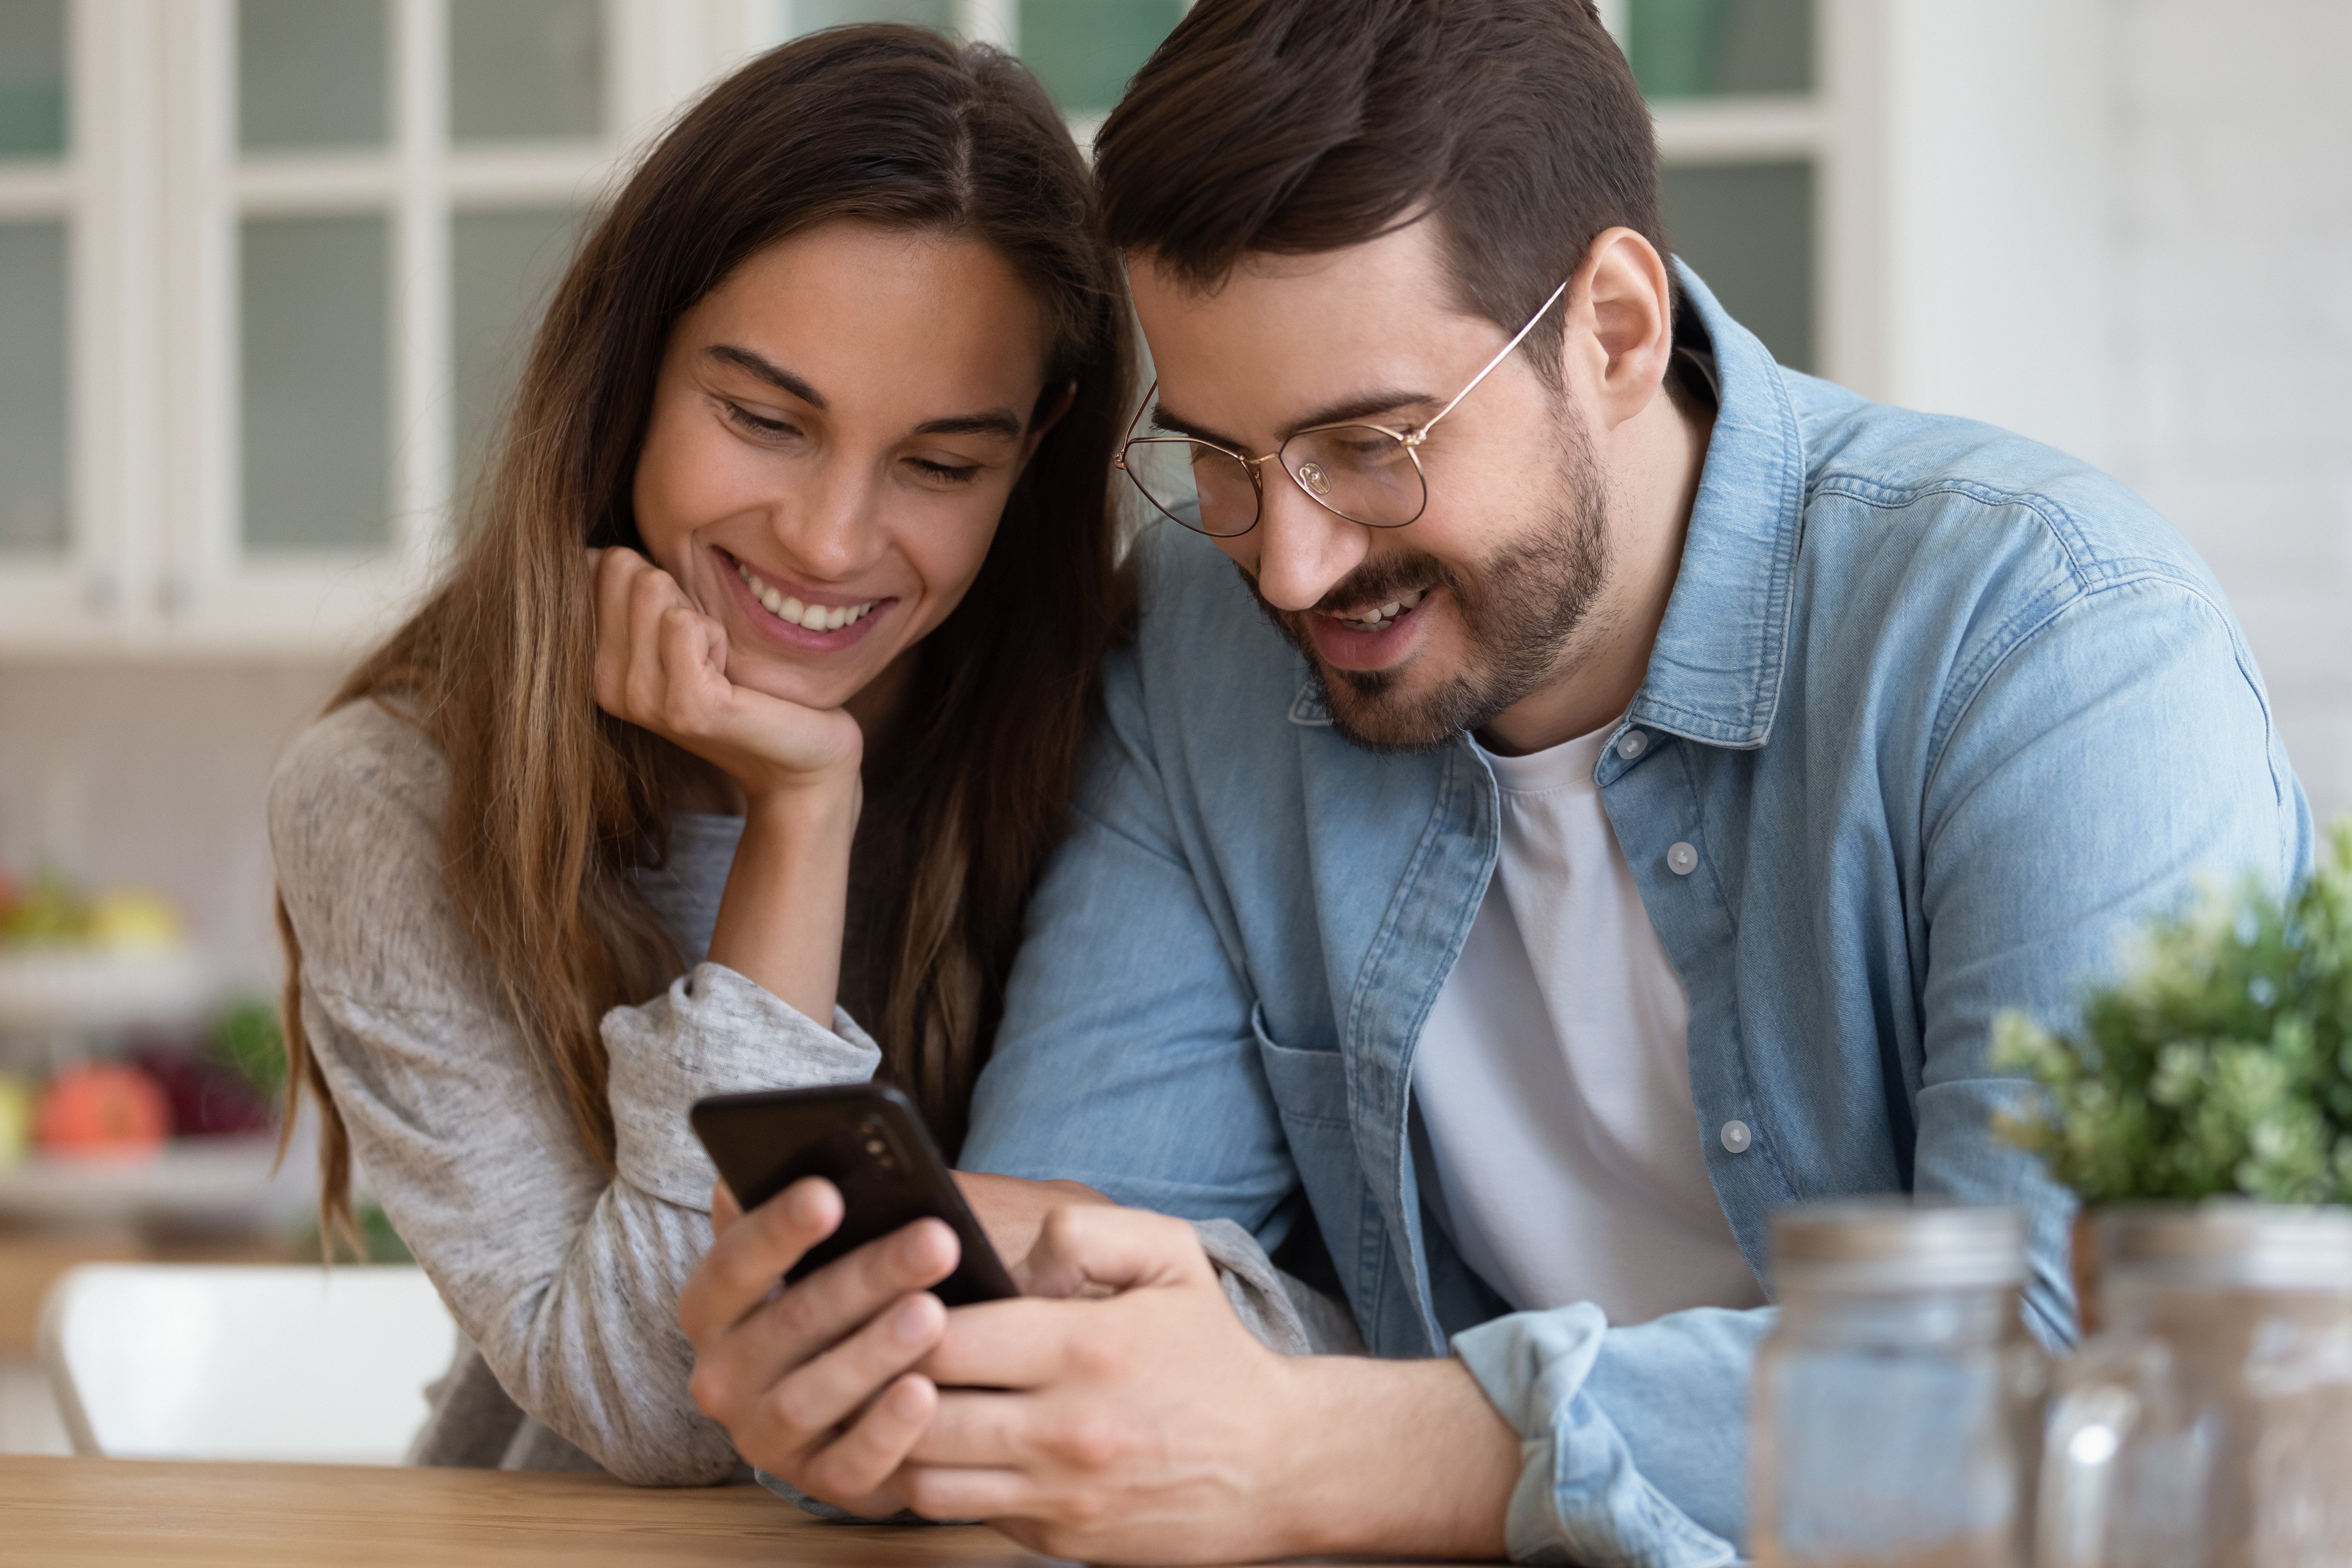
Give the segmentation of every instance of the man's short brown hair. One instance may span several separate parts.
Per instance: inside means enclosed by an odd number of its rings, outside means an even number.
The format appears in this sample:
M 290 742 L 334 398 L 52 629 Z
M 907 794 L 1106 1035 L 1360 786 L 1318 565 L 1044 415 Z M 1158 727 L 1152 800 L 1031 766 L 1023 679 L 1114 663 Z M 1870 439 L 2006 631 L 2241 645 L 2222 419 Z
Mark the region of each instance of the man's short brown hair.
M 1664 254 L 1653 122 L 1625 59 L 1588 0 L 1201 0 L 1142 68 L 1097 138 L 1097 165 L 1111 240 L 1188 284 L 1213 288 L 1246 253 L 1313 254 L 1365 243 L 1426 212 L 1438 218 L 1460 305 L 1514 332 L 1610 226 L 1632 227 Z M 1548 378 L 1557 377 L 1558 334 L 1536 332 L 1528 344 Z

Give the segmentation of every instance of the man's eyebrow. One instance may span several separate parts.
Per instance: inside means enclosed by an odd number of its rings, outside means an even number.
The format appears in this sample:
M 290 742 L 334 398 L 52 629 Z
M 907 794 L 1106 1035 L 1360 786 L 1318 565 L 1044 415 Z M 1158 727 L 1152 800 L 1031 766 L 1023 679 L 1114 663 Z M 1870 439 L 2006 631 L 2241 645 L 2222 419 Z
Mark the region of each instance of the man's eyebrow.
M 705 355 L 741 370 L 822 412 L 830 408 L 827 401 L 809 382 L 751 350 L 730 344 L 716 344 L 705 349 Z M 973 414 L 943 417 L 924 422 L 914 429 L 916 435 L 992 435 L 1018 440 L 1024 427 L 1021 418 L 1013 409 L 1001 407 Z
M 1285 434 L 1285 437 L 1306 429 L 1361 420 L 1376 415 L 1437 401 L 1428 394 L 1391 388 L 1382 388 L 1355 395 L 1316 410 L 1297 421 Z M 1151 415 L 1154 427 L 1239 452 L 1244 447 L 1235 438 L 1196 424 L 1170 410 L 1164 403 L 1157 403 Z

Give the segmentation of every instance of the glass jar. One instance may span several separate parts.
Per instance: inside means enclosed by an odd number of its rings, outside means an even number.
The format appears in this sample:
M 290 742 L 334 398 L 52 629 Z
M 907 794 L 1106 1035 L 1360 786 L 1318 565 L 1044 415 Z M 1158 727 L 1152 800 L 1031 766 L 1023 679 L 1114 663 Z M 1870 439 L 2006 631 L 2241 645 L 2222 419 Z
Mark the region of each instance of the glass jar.
M 1780 1318 L 1758 1356 L 1750 1415 L 1750 1551 L 1759 1565 L 1854 1568 L 2023 1568 L 2029 1545 L 2027 1495 L 2036 1463 L 2046 1360 L 2021 1326 L 2018 1295 L 2025 1272 L 2022 1222 L 2013 1211 L 1885 1200 L 1809 1205 L 1774 1218 L 1772 1275 Z
M 2102 1330 L 2059 1372 L 2041 1484 L 2038 1531 L 2041 1568 L 2285 1568 L 2352 1563 L 2352 1213 L 2223 1202 L 2189 1206 L 2122 1208 L 2103 1213 L 2093 1226 Z

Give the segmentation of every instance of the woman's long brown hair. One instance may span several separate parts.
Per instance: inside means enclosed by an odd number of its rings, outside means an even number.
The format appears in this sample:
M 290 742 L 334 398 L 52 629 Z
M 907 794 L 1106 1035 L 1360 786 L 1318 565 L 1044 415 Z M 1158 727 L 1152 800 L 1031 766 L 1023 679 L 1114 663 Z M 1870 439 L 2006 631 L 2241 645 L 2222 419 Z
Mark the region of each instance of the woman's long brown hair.
M 1132 377 L 1122 278 L 1097 234 L 1091 179 L 1057 111 L 1031 75 L 1007 56 L 909 27 L 839 28 L 791 42 L 756 59 L 701 99 L 653 151 L 583 246 L 548 308 L 457 561 L 425 606 L 348 677 L 329 707 L 380 697 L 421 727 L 447 760 L 445 880 L 520 1037 L 566 1099 L 583 1142 L 609 1169 L 614 1139 L 599 1022 L 609 1009 L 653 997 L 683 966 L 629 873 L 666 854 L 665 744 L 594 706 L 589 546 L 639 543 L 631 504 L 632 479 L 667 338 L 679 316 L 761 247 L 826 221 L 853 220 L 983 241 L 1009 259 L 1045 307 L 1048 376 L 1041 411 L 1074 394 L 1013 492 L 976 583 L 928 641 L 895 743 L 914 843 L 884 1017 L 866 1022 L 884 1049 L 883 1075 L 911 1093 L 948 1150 L 959 1147 L 971 1089 L 994 1028 L 1027 895 L 1064 820 L 1101 656 L 1124 622 L 1108 463 Z M 320 1111 L 321 1217 L 350 1234 L 350 1143 L 303 1026 L 301 950 L 281 899 L 289 1135 L 306 1092 Z

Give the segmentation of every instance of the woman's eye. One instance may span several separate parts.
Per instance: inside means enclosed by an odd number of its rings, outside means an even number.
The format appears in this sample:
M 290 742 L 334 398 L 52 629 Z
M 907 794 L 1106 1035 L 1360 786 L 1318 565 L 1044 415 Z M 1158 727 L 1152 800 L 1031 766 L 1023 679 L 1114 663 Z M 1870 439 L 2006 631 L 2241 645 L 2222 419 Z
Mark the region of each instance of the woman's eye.
M 910 458 L 910 465 L 926 479 L 947 485 L 959 485 L 970 483 L 982 471 L 980 465 L 950 465 L 921 458 Z
M 727 401 L 724 405 L 726 416 L 732 423 L 761 438 L 771 439 L 799 435 L 798 427 L 785 421 L 770 419 L 753 414 L 737 404 Z

